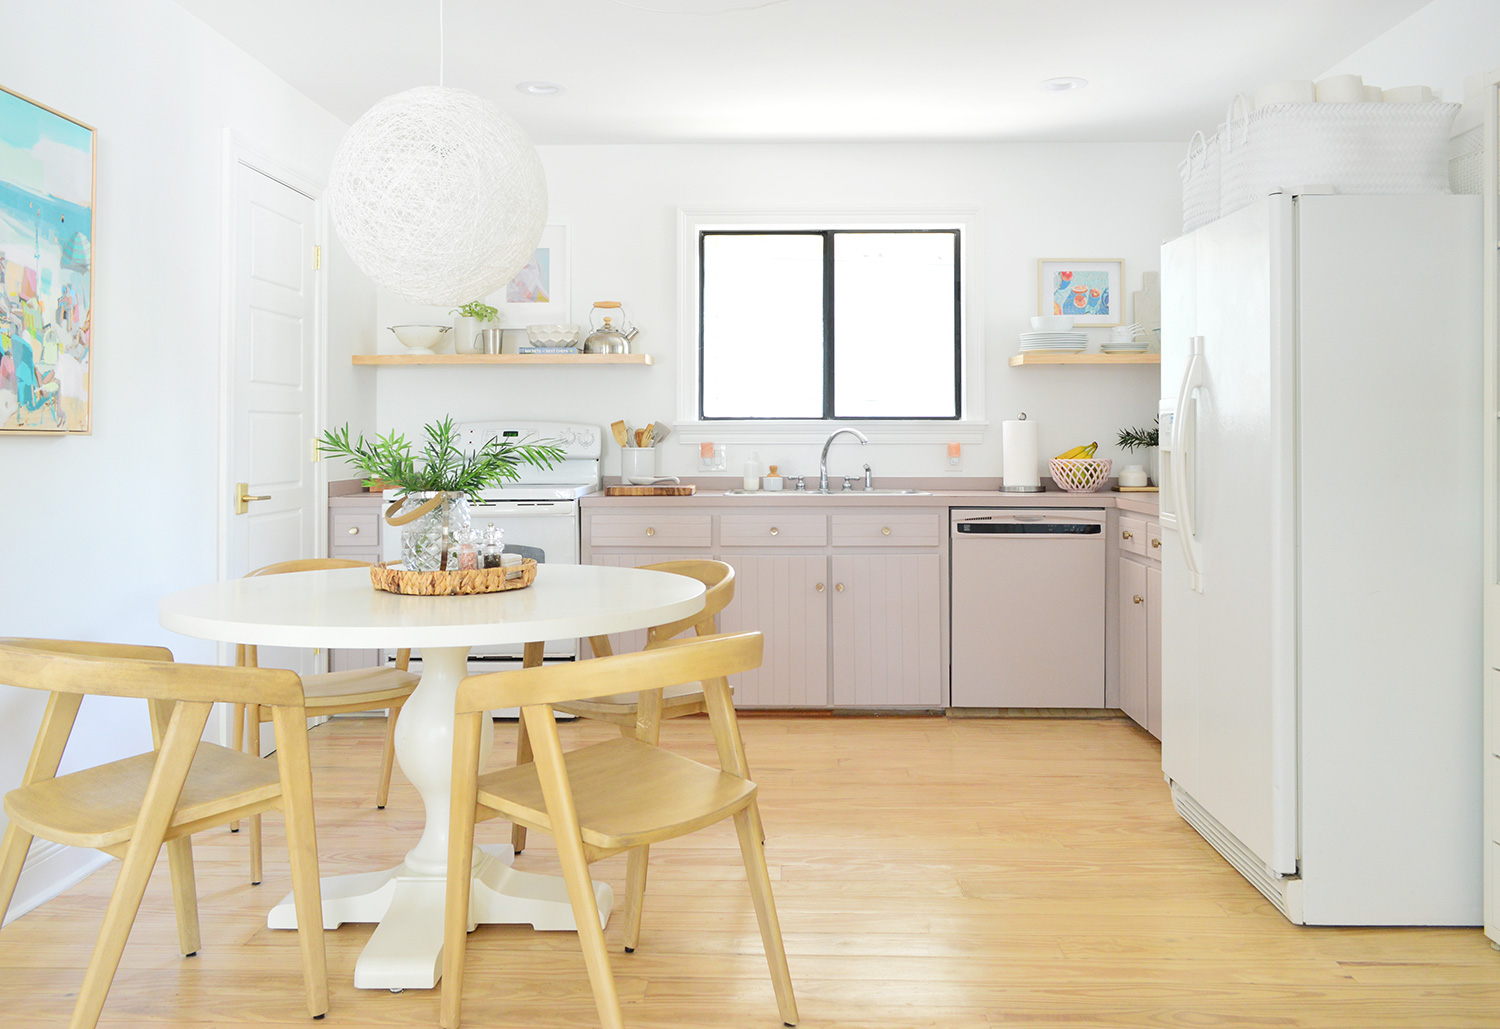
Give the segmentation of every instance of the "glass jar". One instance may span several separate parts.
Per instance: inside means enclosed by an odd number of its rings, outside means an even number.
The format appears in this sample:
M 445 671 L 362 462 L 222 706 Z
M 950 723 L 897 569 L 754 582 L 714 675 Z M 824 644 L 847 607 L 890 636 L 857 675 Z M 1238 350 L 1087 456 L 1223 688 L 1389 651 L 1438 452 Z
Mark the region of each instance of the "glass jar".
M 448 569 L 462 571 L 477 570 L 482 567 L 480 548 L 480 535 L 470 526 L 464 526 L 455 531 L 453 538 L 453 548 L 449 556 Z
M 503 542 L 503 530 L 493 523 L 488 523 L 484 533 L 481 547 L 482 567 L 487 568 L 496 568 L 502 566 Z
M 469 506 L 467 497 L 461 493 L 416 492 L 408 494 L 396 515 L 387 517 L 389 522 L 400 527 L 401 533 L 403 567 L 412 571 L 435 571 L 448 569 L 448 559 L 457 530 L 469 528 Z M 400 519 L 431 503 L 436 497 L 439 501 L 418 517 L 403 523 Z

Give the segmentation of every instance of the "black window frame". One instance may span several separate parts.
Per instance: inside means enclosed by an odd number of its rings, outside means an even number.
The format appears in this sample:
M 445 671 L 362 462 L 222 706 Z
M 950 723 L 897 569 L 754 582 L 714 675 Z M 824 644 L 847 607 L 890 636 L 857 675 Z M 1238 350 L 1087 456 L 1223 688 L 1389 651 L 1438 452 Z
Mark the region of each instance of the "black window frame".
M 887 421 L 956 422 L 963 420 L 964 355 L 962 228 L 954 226 L 938 228 L 788 228 L 698 229 L 698 307 L 697 416 L 701 422 L 758 421 L 777 422 L 804 421 Z M 954 414 L 941 416 L 881 415 L 838 416 L 834 412 L 835 396 L 834 237 L 840 235 L 877 234 L 949 234 L 953 236 L 954 266 Z M 823 236 L 823 363 L 823 412 L 815 417 L 755 416 L 751 415 L 709 416 L 704 410 L 705 390 L 705 259 L 706 239 L 710 236 L 767 236 L 772 235 Z

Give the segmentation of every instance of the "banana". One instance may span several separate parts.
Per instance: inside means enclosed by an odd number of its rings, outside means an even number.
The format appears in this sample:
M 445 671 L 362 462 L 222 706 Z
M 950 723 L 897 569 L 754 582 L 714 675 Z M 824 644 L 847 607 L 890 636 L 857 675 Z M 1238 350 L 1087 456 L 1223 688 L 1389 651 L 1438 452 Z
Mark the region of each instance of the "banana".
M 1098 445 L 1096 441 L 1089 444 L 1077 446 L 1057 455 L 1057 459 L 1062 460 L 1085 459 L 1091 458 L 1097 450 Z

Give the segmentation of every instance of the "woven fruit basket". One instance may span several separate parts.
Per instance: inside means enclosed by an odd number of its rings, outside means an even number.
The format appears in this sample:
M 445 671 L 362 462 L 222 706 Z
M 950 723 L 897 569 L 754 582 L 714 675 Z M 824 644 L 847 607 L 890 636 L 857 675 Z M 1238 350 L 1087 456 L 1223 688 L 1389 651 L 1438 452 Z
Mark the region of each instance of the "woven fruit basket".
M 534 582 L 537 572 L 537 561 L 527 558 L 518 566 L 449 571 L 417 572 L 386 564 L 373 565 L 370 572 L 372 584 L 378 590 L 406 595 L 427 596 L 467 595 L 490 593 L 528 587 Z
M 1054 483 L 1067 492 L 1093 492 L 1098 490 L 1109 477 L 1113 461 L 1106 459 L 1071 459 L 1053 458 L 1050 462 L 1050 470 Z

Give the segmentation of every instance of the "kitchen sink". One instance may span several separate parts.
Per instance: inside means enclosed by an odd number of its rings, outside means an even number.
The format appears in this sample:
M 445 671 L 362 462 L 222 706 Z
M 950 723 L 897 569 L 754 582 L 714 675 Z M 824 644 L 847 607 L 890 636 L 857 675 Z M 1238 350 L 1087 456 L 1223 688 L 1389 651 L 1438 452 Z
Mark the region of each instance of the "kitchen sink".
M 928 496 L 932 494 L 928 491 L 905 489 L 878 489 L 872 489 L 819 491 L 815 490 L 798 491 L 794 490 L 783 490 L 777 491 L 734 489 L 726 491 L 726 495 L 779 497 L 784 496 L 817 497 L 899 496 Z

